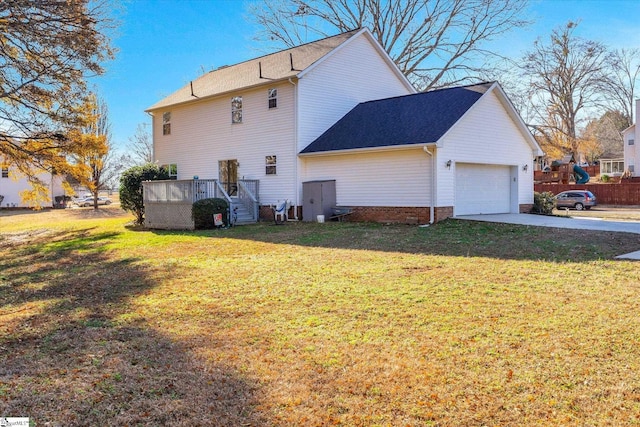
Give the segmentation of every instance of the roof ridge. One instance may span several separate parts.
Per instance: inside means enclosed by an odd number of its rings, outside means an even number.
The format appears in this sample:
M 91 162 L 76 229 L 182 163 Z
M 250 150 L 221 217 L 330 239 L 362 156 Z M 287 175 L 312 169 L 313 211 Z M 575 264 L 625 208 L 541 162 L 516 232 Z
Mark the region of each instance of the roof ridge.
M 444 87 L 431 90 L 427 90 L 419 93 L 430 93 L 440 91 L 455 89 L 463 89 L 477 86 L 488 85 L 492 85 L 498 81 L 493 80 L 495 81 L 485 81 L 463 85 L 458 86 Z
M 311 66 L 332 51 L 347 43 L 355 37 L 362 33 L 365 29 L 355 29 L 339 34 L 249 59 L 230 65 L 222 66 L 200 75 L 196 75 L 185 84 L 145 110 L 150 111 L 157 109 L 190 102 L 232 91 L 256 86 L 271 81 L 286 79 L 294 76 Z
M 363 28 L 359 28 L 330 36 L 329 36 L 316 40 L 276 51 L 259 56 L 255 57 L 239 62 L 233 64 L 220 66 L 213 70 L 208 71 L 205 75 L 223 69 L 232 67 L 268 57 L 307 46 L 325 41 L 331 39 L 346 35 L 346 34 L 353 33 L 360 31 Z M 203 76 L 197 77 L 199 78 Z
M 437 143 L 484 95 L 487 91 L 469 89 L 468 85 L 450 88 L 386 98 L 359 103 L 312 142 L 299 152 L 304 155 L 308 154 L 346 150 L 396 147 L 419 144 Z
M 487 81 L 478 83 L 459 86 L 455 86 L 424 91 L 420 92 L 401 95 L 385 98 L 366 101 L 361 102 L 358 104 L 363 104 L 379 102 L 399 98 L 431 94 L 438 92 L 460 89 L 465 89 L 476 86 L 487 85 L 493 85 L 497 81 Z

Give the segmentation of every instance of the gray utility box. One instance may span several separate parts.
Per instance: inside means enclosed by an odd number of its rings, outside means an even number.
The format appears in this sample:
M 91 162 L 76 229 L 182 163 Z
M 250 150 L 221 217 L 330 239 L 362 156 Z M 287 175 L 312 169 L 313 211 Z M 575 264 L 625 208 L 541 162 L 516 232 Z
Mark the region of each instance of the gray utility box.
M 307 222 L 316 221 L 318 215 L 324 215 L 327 221 L 333 214 L 332 209 L 336 204 L 336 180 L 322 180 L 320 181 L 313 181 L 303 182 L 303 210 L 302 214 L 303 220 Z

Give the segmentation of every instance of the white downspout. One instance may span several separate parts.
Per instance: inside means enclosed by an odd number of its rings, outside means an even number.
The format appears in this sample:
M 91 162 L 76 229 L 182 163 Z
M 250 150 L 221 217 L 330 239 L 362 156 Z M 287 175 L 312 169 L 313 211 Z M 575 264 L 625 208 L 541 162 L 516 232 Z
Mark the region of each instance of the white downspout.
M 429 224 L 434 224 L 434 206 L 436 198 L 435 189 L 436 191 L 435 174 L 435 159 L 434 155 L 427 146 L 423 147 L 424 152 L 430 156 L 431 160 L 431 170 L 432 174 L 431 181 L 431 194 L 430 213 L 430 217 Z
M 294 88 L 294 148 L 294 175 L 295 195 L 295 199 L 293 207 L 294 213 L 294 218 L 297 222 L 298 218 L 299 194 L 299 186 L 298 165 L 299 161 L 298 154 L 298 99 L 297 92 L 298 86 L 293 82 L 291 77 L 289 77 L 288 81 Z

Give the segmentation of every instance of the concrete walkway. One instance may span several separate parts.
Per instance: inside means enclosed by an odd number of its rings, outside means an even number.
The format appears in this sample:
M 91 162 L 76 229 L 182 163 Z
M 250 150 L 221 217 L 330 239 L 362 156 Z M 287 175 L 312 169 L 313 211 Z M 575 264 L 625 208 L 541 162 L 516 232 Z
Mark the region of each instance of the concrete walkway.
M 640 221 L 619 221 L 605 220 L 594 218 L 586 218 L 563 217 L 539 215 L 527 214 L 488 214 L 486 215 L 467 215 L 454 217 L 457 219 L 503 223 L 545 227 L 576 229 L 617 232 L 640 234 Z M 622 255 L 615 258 L 622 259 L 629 259 L 640 260 L 640 251 Z

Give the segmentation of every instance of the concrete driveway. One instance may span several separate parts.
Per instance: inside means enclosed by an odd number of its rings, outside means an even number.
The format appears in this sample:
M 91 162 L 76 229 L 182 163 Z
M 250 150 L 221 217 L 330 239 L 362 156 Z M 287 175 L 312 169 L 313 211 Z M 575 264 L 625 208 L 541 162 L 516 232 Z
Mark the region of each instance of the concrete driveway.
M 506 223 L 536 226 L 547 227 L 591 230 L 602 231 L 623 232 L 640 234 L 640 221 L 616 221 L 597 218 L 586 218 L 564 217 L 540 215 L 528 214 L 490 214 L 486 215 L 473 215 L 457 216 L 456 219 L 462 219 L 480 221 Z
M 455 217 L 456 219 L 503 223 L 545 227 L 579 229 L 601 231 L 620 232 L 640 234 L 640 221 L 621 221 L 607 220 L 599 218 L 580 218 L 551 216 L 527 214 L 488 214 L 486 215 L 467 215 Z M 622 255 L 615 258 L 640 260 L 640 251 Z M 640 235 L 639 237 L 639 247 L 640 245 Z

